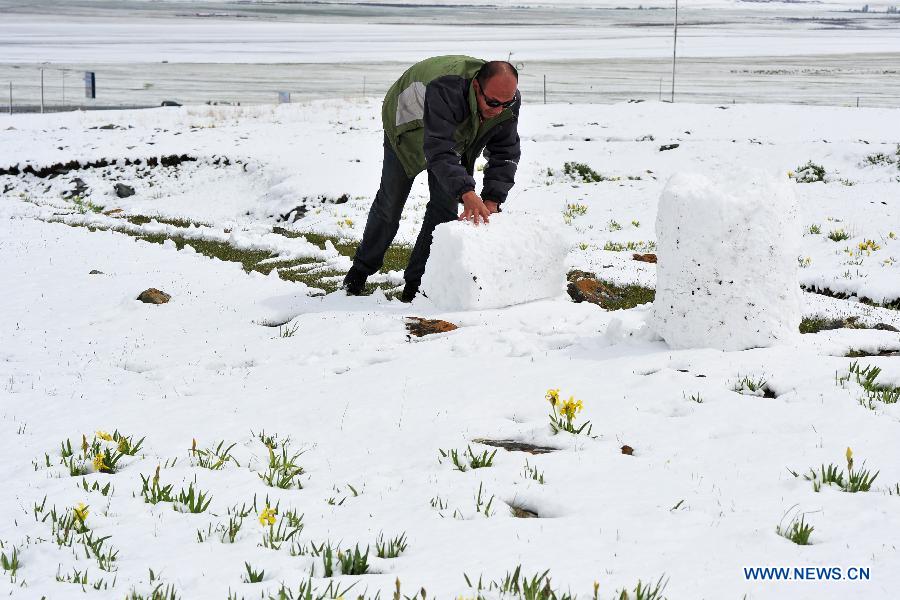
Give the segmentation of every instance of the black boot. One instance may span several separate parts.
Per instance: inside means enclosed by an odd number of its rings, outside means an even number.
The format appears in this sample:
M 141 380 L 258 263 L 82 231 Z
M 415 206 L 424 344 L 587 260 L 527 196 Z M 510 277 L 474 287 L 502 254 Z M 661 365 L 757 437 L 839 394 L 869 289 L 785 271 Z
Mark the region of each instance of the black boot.
M 341 288 L 345 291 L 347 295 L 357 296 L 362 294 L 368 276 L 354 266 L 352 266 L 344 278 Z
M 419 283 L 415 282 L 411 282 L 407 281 L 405 285 L 404 289 L 400 296 L 401 302 L 407 303 L 411 303 L 417 294 L 419 290 Z

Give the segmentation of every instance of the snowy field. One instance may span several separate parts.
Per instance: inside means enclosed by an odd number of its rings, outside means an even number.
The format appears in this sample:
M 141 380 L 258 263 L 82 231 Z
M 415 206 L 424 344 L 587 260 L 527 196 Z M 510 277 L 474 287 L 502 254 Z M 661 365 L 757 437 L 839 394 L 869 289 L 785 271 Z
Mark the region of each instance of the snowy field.
M 596 272 L 605 281 L 654 288 L 655 265 L 632 259 L 656 250 L 657 201 L 669 177 L 682 171 L 739 179 L 744 166 L 786 181 L 798 198 L 801 284 L 845 299 L 804 291 L 801 312 L 853 326 L 798 335 L 796 343 L 731 353 L 711 349 L 671 350 L 653 330 L 650 304 L 610 312 L 590 303 L 574 303 L 562 288 L 550 299 L 486 311 L 440 312 L 426 297 L 409 306 L 389 298 L 402 282 L 399 270 L 380 274 L 372 296 L 327 292 L 349 265 L 347 246 L 360 238 L 380 170 L 380 103 L 333 101 L 258 107 L 185 108 L 0 117 L 0 433 L 3 439 L 0 588 L 14 598 L 301 598 L 300 586 L 310 583 L 315 597 L 499 597 L 505 573 L 520 569 L 529 578 L 549 570 L 550 590 L 583 598 L 619 598 L 620 589 L 666 581 L 667 599 L 894 598 L 900 582 L 900 116 L 895 109 L 623 103 L 614 105 L 527 105 L 522 109 L 522 164 L 505 211 L 558 229 L 570 247 L 565 268 Z M 868 568 L 868 581 L 747 581 L 744 567 Z M 546 392 L 583 401 L 583 411 L 573 413 L 581 434 L 552 433 Z M 411 243 L 420 225 L 427 195 L 425 181 L 417 181 L 402 220 L 398 243 Z M 846 492 L 803 476 L 831 464 L 844 473 L 844 488 L 857 488 L 864 468 L 878 475 L 868 491 Z M 275 267 L 268 275 L 204 255 L 205 247 L 229 248 Z M 458 325 L 458 330 L 409 338 L 403 320 L 409 316 L 440 318 Z M 449 451 L 496 452 L 490 467 L 455 470 Z M 807 546 L 777 534 L 803 522 L 814 527 Z M 553 450 L 539 455 L 485 444 L 504 439 Z M 134 300 L 144 289 L 155 287 L 172 296 L 159 307 Z M 345 553 L 368 550 L 367 573 Z M 319 278 L 288 281 L 299 269 L 320 272 Z M 847 449 L 852 447 L 854 484 L 847 481 Z M 136 192 L 120 199 L 113 186 L 128 185 Z M 824 168 L 824 182 L 800 183 Z

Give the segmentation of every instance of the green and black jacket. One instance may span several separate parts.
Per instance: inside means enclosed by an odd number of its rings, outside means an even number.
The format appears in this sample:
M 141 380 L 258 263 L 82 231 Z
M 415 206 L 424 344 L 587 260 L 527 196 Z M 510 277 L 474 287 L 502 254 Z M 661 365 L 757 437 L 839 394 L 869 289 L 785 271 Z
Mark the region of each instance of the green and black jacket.
M 513 183 L 520 155 L 520 142 L 517 130 L 520 94 L 516 92 L 516 103 L 496 117 L 481 123 L 479 116 L 473 79 L 485 61 L 465 56 L 441 56 L 424 60 L 410 67 L 389 89 L 382 106 L 382 117 L 385 134 L 409 177 L 413 178 L 426 168 L 435 175 L 449 194 L 456 198 L 476 188 L 473 173 L 475 160 L 483 153 L 488 162 L 484 171 L 483 199 L 504 202 Z

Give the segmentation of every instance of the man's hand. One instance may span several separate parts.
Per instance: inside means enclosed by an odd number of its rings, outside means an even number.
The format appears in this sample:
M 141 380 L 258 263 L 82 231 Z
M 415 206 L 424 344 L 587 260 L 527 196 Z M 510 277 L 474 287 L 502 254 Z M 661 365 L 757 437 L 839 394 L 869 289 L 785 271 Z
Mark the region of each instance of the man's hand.
M 469 191 L 462 195 L 462 199 L 464 207 L 463 212 L 459 215 L 459 220 L 471 220 L 477 225 L 481 222 L 488 223 L 491 212 L 496 212 L 491 210 L 474 191 Z M 496 203 L 488 201 L 493 204 L 496 209 Z
M 500 212 L 499 203 L 495 201 L 489 200 L 484 200 L 483 202 L 492 215 L 493 214 Z

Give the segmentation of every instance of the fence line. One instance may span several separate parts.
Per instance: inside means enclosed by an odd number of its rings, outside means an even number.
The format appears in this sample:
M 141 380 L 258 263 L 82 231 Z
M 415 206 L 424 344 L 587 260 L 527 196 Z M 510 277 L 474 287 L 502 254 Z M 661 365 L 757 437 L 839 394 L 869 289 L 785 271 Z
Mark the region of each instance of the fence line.
M 159 106 L 165 100 L 188 104 L 254 104 L 278 102 L 280 92 L 288 92 L 294 102 L 325 98 L 381 98 L 406 65 L 389 63 L 330 65 L 165 64 L 76 66 L 0 65 L 0 82 L 9 82 L 7 112 L 20 112 L 44 105 L 44 110 L 112 108 Z M 746 59 L 680 59 L 675 102 L 714 103 L 783 103 L 879 107 L 900 107 L 900 53 L 879 55 L 827 57 L 785 57 L 755 60 L 749 65 Z M 608 103 L 635 100 L 661 100 L 663 86 L 671 83 L 670 65 L 662 60 L 621 59 L 605 61 L 532 62 L 522 66 L 519 85 L 526 103 Z M 80 75 L 88 69 L 97 74 L 97 99 L 86 99 Z

